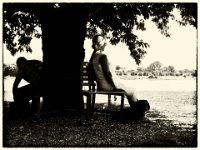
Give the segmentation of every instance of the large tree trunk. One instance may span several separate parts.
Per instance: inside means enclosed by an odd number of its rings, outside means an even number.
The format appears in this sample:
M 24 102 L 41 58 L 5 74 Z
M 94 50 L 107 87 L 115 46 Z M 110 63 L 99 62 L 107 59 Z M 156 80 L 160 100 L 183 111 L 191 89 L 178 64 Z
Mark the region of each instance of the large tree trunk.
M 81 4 L 65 4 L 62 8 L 62 6 L 58 9 L 51 7 L 44 7 L 44 10 L 42 10 L 40 16 L 42 28 L 43 51 L 44 73 L 44 84 L 45 88 L 44 105 L 44 109 L 63 109 L 61 108 L 75 109 L 79 110 L 83 109 L 83 100 L 81 94 L 80 77 L 80 72 L 81 62 L 84 57 L 84 51 L 83 46 L 85 37 L 87 16 L 85 5 Z

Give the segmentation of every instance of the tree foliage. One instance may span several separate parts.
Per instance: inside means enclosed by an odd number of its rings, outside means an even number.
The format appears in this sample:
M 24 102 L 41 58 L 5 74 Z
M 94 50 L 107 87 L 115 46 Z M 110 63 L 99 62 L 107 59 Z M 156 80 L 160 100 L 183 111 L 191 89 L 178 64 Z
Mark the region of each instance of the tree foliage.
M 153 72 L 160 71 L 162 67 L 162 66 L 161 62 L 157 61 L 156 61 L 152 63 L 147 67 L 147 69 L 148 71 Z
M 3 41 L 6 45 L 8 50 L 10 51 L 12 55 L 16 55 L 14 54 L 19 51 L 21 52 L 25 50 L 28 52 L 32 52 L 30 45 L 29 45 L 33 37 L 39 38 L 40 36 L 41 38 L 41 33 L 35 28 L 40 26 L 39 20 L 35 15 L 30 12 L 18 11 L 13 11 L 8 8 L 10 7 L 5 7 L 8 5 L 4 5 L 3 21 Z
M 176 72 L 175 71 L 175 70 L 174 66 L 168 66 L 168 71 L 172 73 Z
M 120 70 L 121 67 L 118 65 L 116 66 L 116 70 Z
M 91 38 L 101 30 L 102 34 L 110 38 L 110 43 L 115 45 L 121 42 L 125 43 L 128 47 L 130 51 L 130 55 L 134 58 L 137 64 L 140 64 L 141 60 L 146 53 L 146 49 L 150 45 L 141 39 L 139 39 L 137 35 L 133 33 L 133 29 L 140 30 L 144 31 L 146 29 L 144 21 L 147 19 L 150 19 L 154 22 L 161 33 L 168 37 L 169 35 L 167 31 L 169 30 L 168 23 L 170 18 L 175 19 L 172 13 L 173 9 L 175 8 L 179 9 L 182 19 L 181 21 L 179 20 L 180 25 L 192 25 L 197 28 L 197 3 L 133 3 L 88 3 L 82 5 L 87 5 L 88 11 L 88 15 L 87 32 L 86 37 Z M 29 52 L 32 51 L 29 45 L 32 38 L 35 37 L 41 37 L 40 33 L 35 28 L 40 25 L 38 16 L 36 15 L 39 10 L 47 8 L 46 6 L 53 7 L 57 10 L 59 10 L 61 6 L 63 9 L 66 5 L 70 5 L 70 3 L 62 3 L 56 4 L 52 3 L 48 4 L 28 4 L 23 4 L 23 8 L 18 10 L 16 9 L 21 7 L 14 6 L 15 4 L 11 3 L 4 3 L 3 8 L 3 40 L 7 47 L 13 56 L 16 52 L 25 50 Z M 39 5 L 45 6 L 46 7 L 38 7 Z M 15 7 L 10 7 L 10 5 L 11 5 Z M 14 11 L 11 9 L 15 8 Z

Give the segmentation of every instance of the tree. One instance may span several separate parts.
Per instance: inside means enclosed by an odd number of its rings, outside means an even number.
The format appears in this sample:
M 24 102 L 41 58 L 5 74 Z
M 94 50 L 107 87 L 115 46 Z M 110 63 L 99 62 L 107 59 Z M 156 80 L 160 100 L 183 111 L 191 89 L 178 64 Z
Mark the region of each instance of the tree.
M 121 67 L 117 65 L 116 68 L 116 70 L 120 70 Z
M 168 66 L 168 69 L 170 73 L 175 73 L 175 70 L 174 66 Z
M 151 72 L 160 71 L 162 66 L 161 62 L 157 61 L 156 61 L 152 63 L 147 67 L 147 70 Z
M 193 70 L 191 74 L 193 77 L 197 77 L 197 70 Z
M 137 70 L 139 72 L 144 72 L 145 70 L 146 69 L 142 67 L 138 67 Z
M 105 36 L 110 36 L 110 40 L 111 44 L 117 44 L 121 42 L 125 43 L 128 47 L 131 55 L 138 65 L 141 61 L 142 57 L 146 54 L 145 50 L 149 45 L 133 33 L 133 28 L 140 30 L 145 30 L 144 20 L 151 18 L 163 35 L 170 36 L 167 32 L 169 19 L 174 17 L 171 12 L 175 8 L 179 9 L 183 18 L 179 23 L 183 25 L 189 24 L 197 27 L 197 3 L 180 3 L 176 4 L 172 3 L 56 3 L 3 3 L 3 40 L 7 45 L 7 47 L 13 55 L 17 52 L 25 50 L 30 52 L 31 50 L 28 46 L 31 40 L 32 36 L 41 37 L 34 28 L 41 25 L 42 33 L 43 54 L 44 70 L 45 98 L 44 102 L 48 102 L 48 106 L 68 107 L 79 109 L 83 107 L 81 98 L 80 77 L 80 70 L 81 62 L 84 57 L 84 52 L 83 45 L 85 37 L 91 38 L 100 29 Z M 16 41 L 16 36 L 18 40 L 18 48 Z M 66 70 L 60 72 L 65 66 Z
M 84 56 L 83 45 L 85 37 L 87 19 L 89 12 L 88 6 L 81 4 L 63 4 L 59 7 L 52 3 L 6 3 L 3 5 L 4 11 L 4 24 L 9 25 L 12 27 L 10 30 L 6 31 L 4 36 L 5 42 L 9 45 L 13 45 L 8 43 L 13 40 L 6 40 L 10 37 L 5 35 L 7 35 L 8 31 L 12 33 L 17 33 L 16 35 L 20 41 L 25 41 L 27 33 L 27 29 L 29 31 L 28 21 L 22 21 L 21 13 L 14 13 L 17 12 L 28 12 L 28 14 L 34 14 L 38 20 L 35 24 L 31 25 L 33 29 L 38 23 L 41 24 L 42 34 L 43 57 L 44 83 L 44 109 L 61 109 L 66 108 L 79 110 L 83 108 L 83 102 L 81 94 L 80 79 L 81 62 Z M 20 50 L 15 51 L 17 49 L 9 49 L 13 54 Z M 17 19 L 13 20 L 13 16 L 18 15 Z M 19 28 L 19 26 L 23 26 L 19 23 L 24 23 L 23 28 Z M 19 31 L 24 31 L 22 35 Z M 28 42 L 24 44 L 27 45 Z
M 161 62 L 157 61 L 156 61 L 152 63 L 147 67 L 147 71 L 151 72 L 156 78 L 159 74 L 160 74 L 162 66 Z

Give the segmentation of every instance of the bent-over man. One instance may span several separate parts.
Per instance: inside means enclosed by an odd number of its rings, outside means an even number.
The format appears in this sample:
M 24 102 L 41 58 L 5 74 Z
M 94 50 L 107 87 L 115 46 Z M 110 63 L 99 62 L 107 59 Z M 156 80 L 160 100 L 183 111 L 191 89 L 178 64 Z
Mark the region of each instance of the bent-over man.
M 40 113 L 40 96 L 42 96 L 42 62 L 38 60 L 27 60 L 27 59 L 23 57 L 19 57 L 16 62 L 18 70 L 13 86 L 13 94 L 14 102 L 16 105 L 17 112 L 19 115 L 23 115 L 24 113 L 28 113 L 30 109 L 29 102 L 31 99 L 32 101 L 32 112 L 31 112 L 35 117 L 39 117 Z M 23 79 L 29 83 L 29 84 L 26 85 L 21 87 L 18 87 L 22 79 Z

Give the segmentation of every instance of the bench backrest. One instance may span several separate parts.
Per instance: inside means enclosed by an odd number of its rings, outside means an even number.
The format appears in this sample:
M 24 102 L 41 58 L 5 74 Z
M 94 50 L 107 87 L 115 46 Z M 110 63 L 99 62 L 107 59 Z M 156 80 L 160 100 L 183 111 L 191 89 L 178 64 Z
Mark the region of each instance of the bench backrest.
M 82 62 L 81 71 L 81 82 L 82 90 L 88 90 L 92 91 L 96 90 L 96 83 L 93 76 L 93 79 L 90 74 L 89 75 L 88 66 L 89 63 L 87 62 Z

